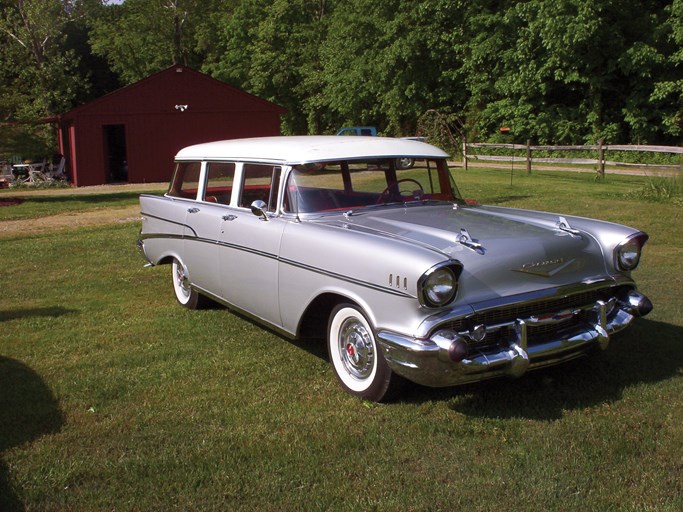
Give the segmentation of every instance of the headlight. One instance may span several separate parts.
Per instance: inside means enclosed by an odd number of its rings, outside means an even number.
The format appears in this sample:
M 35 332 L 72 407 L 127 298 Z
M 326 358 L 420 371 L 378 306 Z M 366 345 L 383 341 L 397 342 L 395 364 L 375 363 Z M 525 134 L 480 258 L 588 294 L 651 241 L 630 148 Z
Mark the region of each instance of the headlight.
M 431 307 L 440 307 L 446 305 L 454 299 L 457 292 L 458 284 L 457 275 L 460 269 L 449 266 L 437 266 L 427 271 L 421 278 L 418 284 L 418 289 L 420 293 L 420 301 L 424 306 Z
M 619 270 L 628 271 L 634 270 L 638 265 L 640 259 L 642 247 L 649 238 L 647 234 L 643 233 L 639 233 L 626 239 L 616 247 L 615 252 L 615 265 Z

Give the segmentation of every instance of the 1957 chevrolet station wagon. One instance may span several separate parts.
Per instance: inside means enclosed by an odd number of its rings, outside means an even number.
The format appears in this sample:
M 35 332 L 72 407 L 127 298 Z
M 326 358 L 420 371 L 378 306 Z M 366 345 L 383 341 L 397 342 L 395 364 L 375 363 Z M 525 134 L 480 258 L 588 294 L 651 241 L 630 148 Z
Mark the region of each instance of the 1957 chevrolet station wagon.
M 591 219 L 533 211 L 470 204 L 460 196 L 447 165 L 447 153 L 424 142 L 377 137 L 304 136 L 260 138 L 214 142 L 187 147 L 178 153 L 172 182 L 165 196 L 142 195 L 140 199 L 143 220 L 138 247 L 150 265 L 169 264 L 176 298 L 185 307 L 194 309 L 210 298 L 263 323 L 286 336 L 326 339 L 332 367 L 344 389 L 353 394 L 376 402 L 386 398 L 401 377 L 426 386 L 448 386 L 502 376 L 522 376 L 526 371 L 574 359 L 597 347 L 606 348 L 612 336 L 652 309 L 652 303 L 637 290 L 630 272 L 637 267 L 647 235 L 633 228 Z M 403 158 L 414 159 L 415 165 L 407 170 L 395 164 Z

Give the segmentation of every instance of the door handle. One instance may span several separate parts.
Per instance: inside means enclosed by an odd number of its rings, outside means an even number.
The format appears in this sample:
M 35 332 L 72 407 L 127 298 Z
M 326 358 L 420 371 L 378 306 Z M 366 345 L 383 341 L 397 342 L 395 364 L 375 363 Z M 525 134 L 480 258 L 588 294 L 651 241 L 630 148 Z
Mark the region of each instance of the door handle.
M 238 218 L 236 217 L 238 216 L 230 214 L 228 215 L 223 215 L 222 218 L 225 221 L 232 221 Z
M 192 207 L 187 210 L 188 213 L 196 213 L 200 211 L 200 209 L 196 207 Z

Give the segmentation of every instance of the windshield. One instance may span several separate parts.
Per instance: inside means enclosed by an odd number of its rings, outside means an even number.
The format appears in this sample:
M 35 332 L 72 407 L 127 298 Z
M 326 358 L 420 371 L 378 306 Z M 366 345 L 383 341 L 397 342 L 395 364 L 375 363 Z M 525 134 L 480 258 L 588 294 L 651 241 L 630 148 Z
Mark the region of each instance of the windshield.
M 417 203 L 433 201 L 461 202 L 460 196 L 449 172 L 445 160 L 400 158 L 401 159 L 354 160 L 335 162 L 322 162 L 295 166 L 289 176 L 286 191 L 284 205 L 285 211 L 300 213 L 327 212 L 337 210 L 352 210 L 379 205 Z

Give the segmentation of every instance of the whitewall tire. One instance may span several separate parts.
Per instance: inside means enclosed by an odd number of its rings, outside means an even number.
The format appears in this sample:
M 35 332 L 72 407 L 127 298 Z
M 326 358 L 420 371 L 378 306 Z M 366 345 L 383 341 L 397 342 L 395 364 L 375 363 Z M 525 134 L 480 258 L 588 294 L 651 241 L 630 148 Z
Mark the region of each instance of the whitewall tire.
M 330 315 L 328 326 L 327 339 L 329 356 L 334 371 L 338 379 L 345 390 L 354 395 L 365 399 L 378 402 L 387 398 L 391 383 L 393 374 L 386 362 L 375 337 L 373 329 L 366 317 L 357 306 L 350 304 L 340 304 L 334 308 Z
M 191 285 L 186 267 L 178 259 L 174 259 L 172 265 L 172 279 L 175 296 L 178 302 L 183 306 L 189 309 L 197 309 L 200 305 L 200 301 L 201 297 L 199 293 L 191 287 Z

